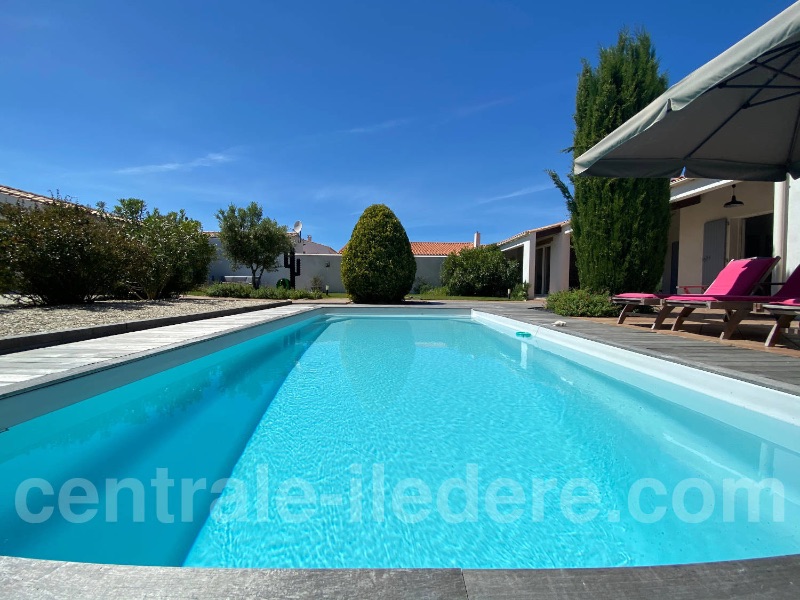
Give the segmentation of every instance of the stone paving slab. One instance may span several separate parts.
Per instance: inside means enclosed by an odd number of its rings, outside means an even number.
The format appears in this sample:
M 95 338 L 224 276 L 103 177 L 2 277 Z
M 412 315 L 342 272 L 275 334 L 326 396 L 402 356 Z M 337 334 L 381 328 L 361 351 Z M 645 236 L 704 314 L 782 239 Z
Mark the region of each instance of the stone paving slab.
M 766 559 L 674 566 L 595 569 L 511 570 L 464 570 L 463 575 L 470 600 L 561 600 L 570 599 L 615 600 L 727 600 L 732 599 L 797 600 L 800 596 L 800 555 Z
M 35 379 L 60 374 L 72 370 L 196 339 L 225 333 L 243 327 L 255 326 L 288 316 L 314 310 L 313 306 L 295 306 L 289 305 L 192 322 L 160 327 L 157 331 L 144 330 L 8 354 L 0 355 L 0 395 L 9 385 L 27 382 L 35 383 Z
M 201 598 L 248 598 L 314 600 L 327 598 L 361 600 L 385 599 L 390 600 L 412 599 L 419 600 L 468 600 L 460 569 L 359 569 L 337 570 L 305 569 L 209 569 L 138 567 L 69 563 L 0 557 L 0 595 L 21 600 L 47 598 L 80 598 L 86 600 L 114 598 L 165 598 L 178 599 Z

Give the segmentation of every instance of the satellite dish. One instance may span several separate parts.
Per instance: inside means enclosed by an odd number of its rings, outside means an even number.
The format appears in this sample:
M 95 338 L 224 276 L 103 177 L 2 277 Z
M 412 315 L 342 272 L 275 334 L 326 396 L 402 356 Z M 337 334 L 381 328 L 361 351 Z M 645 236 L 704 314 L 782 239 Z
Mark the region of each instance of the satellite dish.
M 296 221 L 293 228 L 294 232 L 296 232 L 299 236 L 302 230 L 302 222 L 298 220 L 299 221 Z

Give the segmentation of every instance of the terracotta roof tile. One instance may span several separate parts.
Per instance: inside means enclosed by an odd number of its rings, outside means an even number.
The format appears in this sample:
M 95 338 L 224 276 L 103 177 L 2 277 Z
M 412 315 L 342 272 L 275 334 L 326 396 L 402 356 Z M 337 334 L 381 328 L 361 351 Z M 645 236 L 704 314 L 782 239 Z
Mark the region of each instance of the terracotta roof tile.
M 450 254 L 466 248 L 473 248 L 473 242 L 412 242 L 411 243 L 412 253 L 416 256 L 446 256 Z M 346 245 L 339 250 L 340 255 L 345 250 Z
M 472 242 L 411 242 L 412 253 L 416 256 L 444 256 L 461 251 L 462 249 L 474 247 Z

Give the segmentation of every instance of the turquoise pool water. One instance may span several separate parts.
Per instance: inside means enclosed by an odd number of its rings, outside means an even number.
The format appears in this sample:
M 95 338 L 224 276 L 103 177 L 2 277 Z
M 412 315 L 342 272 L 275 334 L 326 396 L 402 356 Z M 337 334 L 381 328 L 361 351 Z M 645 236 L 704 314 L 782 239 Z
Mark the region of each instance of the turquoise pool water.
M 0 553 L 17 556 L 111 563 L 223 567 L 416 567 L 514 568 L 652 565 L 762 557 L 800 552 L 799 461 L 797 453 L 661 399 L 656 385 L 646 392 L 538 348 L 536 340 L 501 334 L 467 318 L 327 317 L 310 319 L 116 389 L 0 433 Z M 729 493 L 728 482 L 748 479 L 773 481 L 758 497 L 757 510 L 742 491 Z

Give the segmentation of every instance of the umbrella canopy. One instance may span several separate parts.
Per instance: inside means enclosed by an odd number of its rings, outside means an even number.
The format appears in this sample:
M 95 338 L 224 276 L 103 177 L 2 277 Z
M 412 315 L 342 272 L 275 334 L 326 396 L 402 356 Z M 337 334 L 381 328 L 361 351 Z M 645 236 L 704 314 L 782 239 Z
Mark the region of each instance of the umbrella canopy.
M 797 2 L 735 45 L 679 82 L 581 156 L 575 160 L 575 174 L 608 177 L 676 177 L 684 171 L 688 177 L 766 181 L 778 181 L 786 178 L 787 173 L 796 179 L 800 173 L 800 2 Z

